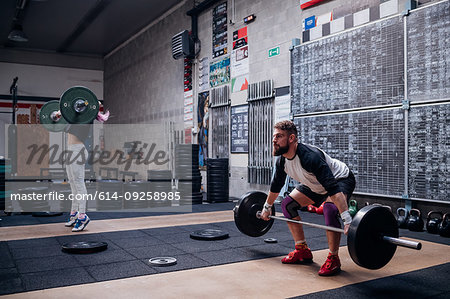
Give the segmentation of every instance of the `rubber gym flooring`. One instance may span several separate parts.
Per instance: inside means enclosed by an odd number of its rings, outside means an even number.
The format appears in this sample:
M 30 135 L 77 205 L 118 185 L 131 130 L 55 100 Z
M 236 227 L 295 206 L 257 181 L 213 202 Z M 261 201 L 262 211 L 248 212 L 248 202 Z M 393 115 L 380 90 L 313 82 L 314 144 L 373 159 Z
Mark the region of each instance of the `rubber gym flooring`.
M 55 217 L 33 217 L 29 215 L 3 216 L 0 222 L 0 294 L 7 298 L 60 298 L 64 297 L 153 298 L 209 298 L 219 296 L 223 298 L 329 298 L 333 296 L 348 298 L 450 298 L 450 249 L 450 239 L 423 232 L 411 232 L 401 228 L 400 236 L 421 241 L 424 247 L 419 251 L 399 247 L 390 263 L 380 270 L 369 270 L 359 267 L 350 259 L 346 247 L 346 237 L 342 238 L 340 252 L 342 271 L 339 275 L 331 277 L 318 277 L 317 272 L 327 255 L 327 241 L 323 230 L 304 226 L 308 244 L 313 251 L 314 263 L 307 265 L 282 265 L 279 259 L 292 250 L 293 242 L 286 224 L 278 220 L 267 234 L 258 238 L 248 237 L 239 232 L 234 223 L 232 210 L 235 202 L 193 205 L 193 212 L 185 214 L 159 214 L 90 212 L 91 221 L 86 230 L 80 233 L 73 233 L 63 225 L 68 215 Z M 108 250 L 90 254 L 69 254 L 61 251 L 61 244 L 75 241 L 103 241 L 108 243 Z M 190 232 L 205 228 L 219 229 L 229 233 L 230 238 L 214 241 L 203 241 L 191 239 Z M 160 256 L 171 256 L 177 259 L 177 265 L 163 267 L 150 266 L 148 259 Z M 302 220 L 323 224 L 323 216 L 302 212 Z M 279 243 L 265 243 L 264 238 L 276 238 Z

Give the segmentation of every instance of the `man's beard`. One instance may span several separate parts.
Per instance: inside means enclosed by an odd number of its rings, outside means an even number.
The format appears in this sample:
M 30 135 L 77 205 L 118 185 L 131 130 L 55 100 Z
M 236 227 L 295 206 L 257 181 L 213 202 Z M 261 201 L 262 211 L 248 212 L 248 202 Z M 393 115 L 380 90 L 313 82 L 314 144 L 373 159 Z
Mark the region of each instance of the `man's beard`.
M 283 147 L 281 146 L 279 146 L 277 150 L 274 146 L 273 149 L 273 155 L 275 156 L 279 156 L 284 154 L 288 152 L 289 148 L 289 145 L 287 145 Z

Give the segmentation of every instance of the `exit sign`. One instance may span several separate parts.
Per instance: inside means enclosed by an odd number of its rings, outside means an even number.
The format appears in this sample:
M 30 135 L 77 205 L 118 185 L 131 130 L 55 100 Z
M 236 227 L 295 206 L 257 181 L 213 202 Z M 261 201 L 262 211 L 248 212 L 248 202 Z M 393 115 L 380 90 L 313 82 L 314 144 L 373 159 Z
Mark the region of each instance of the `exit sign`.
M 276 56 L 280 54 L 280 47 L 274 47 L 276 48 L 269 49 L 269 58 L 272 57 Z

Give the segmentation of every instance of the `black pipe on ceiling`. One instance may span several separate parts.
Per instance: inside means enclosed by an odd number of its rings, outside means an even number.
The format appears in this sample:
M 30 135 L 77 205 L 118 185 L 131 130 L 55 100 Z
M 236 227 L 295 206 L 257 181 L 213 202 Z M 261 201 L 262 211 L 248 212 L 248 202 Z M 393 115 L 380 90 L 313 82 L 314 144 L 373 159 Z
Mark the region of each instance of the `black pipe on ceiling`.
M 204 11 L 209 8 L 214 4 L 220 0 L 205 0 L 186 13 L 189 16 L 191 16 L 191 20 L 192 24 L 191 27 L 192 35 L 191 35 L 194 41 L 198 41 L 198 16 Z
M 113 0 L 99 0 L 96 5 L 91 8 L 87 13 L 80 21 L 73 32 L 65 39 L 56 52 L 65 53 L 68 49 L 75 41 L 94 21 L 104 10 L 111 2 Z

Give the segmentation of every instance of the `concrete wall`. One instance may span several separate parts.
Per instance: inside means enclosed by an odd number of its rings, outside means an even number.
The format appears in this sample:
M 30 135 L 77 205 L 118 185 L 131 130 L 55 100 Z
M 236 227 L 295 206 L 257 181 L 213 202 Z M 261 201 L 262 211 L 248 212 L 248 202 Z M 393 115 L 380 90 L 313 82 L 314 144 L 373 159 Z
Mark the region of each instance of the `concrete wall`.
M 9 95 L 9 89 L 12 83 L 13 77 L 18 77 L 18 96 L 53 97 L 60 97 L 65 90 L 73 86 L 84 86 L 89 88 L 96 94 L 99 99 L 103 99 L 103 71 L 99 70 L 91 70 L 72 68 L 37 65 L 10 63 L 0 62 L 0 94 L 5 95 Z
M 151 123 L 172 120 L 182 121 L 184 100 L 183 95 L 183 60 L 173 60 L 171 52 L 171 37 L 183 30 L 191 27 L 190 18 L 185 14 L 191 7 L 185 0 L 180 8 L 171 13 L 120 49 L 105 59 L 104 82 L 106 107 L 110 108 L 112 116 L 111 123 Z
M 89 88 L 96 94 L 99 99 L 103 99 L 103 70 L 92 70 L 76 68 L 61 67 L 31 64 L 0 62 L 0 95 L 10 95 L 9 89 L 12 83 L 14 77 L 19 77 L 17 93 L 18 97 L 23 96 L 28 96 L 42 98 L 59 98 L 65 90 L 73 86 L 84 86 Z M 12 114 L 0 113 L 0 156 L 5 156 L 5 126 L 12 123 Z M 19 114 L 30 114 L 30 108 L 19 108 L 16 112 L 16 116 Z M 42 104 L 45 102 L 30 102 L 18 101 L 22 104 Z M 9 112 L 12 108 L 0 107 L 0 111 Z M 0 103 L 8 104 L 12 101 L 0 99 Z
M 160 123 L 167 120 L 182 121 L 183 113 L 183 60 L 174 60 L 171 56 L 171 37 L 182 30 L 191 28 L 191 20 L 185 13 L 193 7 L 193 0 L 183 2 L 158 22 L 120 49 L 106 58 L 104 63 L 105 101 L 107 106 L 111 108 L 114 123 Z M 302 11 L 298 0 L 228 0 L 228 20 L 233 22 L 228 24 L 228 48 L 230 54 L 232 47 L 232 32 L 245 26 L 242 19 L 251 14 L 256 14 L 256 20 L 247 27 L 249 50 L 249 84 L 265 80 L 273 80 L 275 88 L 290 85 L 290 54 L 289 50 L 293 39 L 302 37 L 302 21 L 312 15 L 319 16 L 333 11 L 334 18 L 343 17 L 387 1 L 384 0 L 358 0 L 354 1 L 336 0 L 329 0 Z M 268 186 L 247 185 L 247 162 L 248 158 L 246 154 L 230 154 L 230 195 L 238 197 L 246 190 L 257 189 L 267 191 Z M 208 57 L 210 62 L 216 60 L 212 58 L 212 10 L 215 5 L 198 16 L 198 35 L 201 42 L 201 50 L 197 58 Z M 231 106 L 246 103 L 247 91 L 231 93 Z M 196 103 L 198 90 L 198 60 L 195 60 L 193 77 L 194 103 Z M 268 49 L 280 46 L 280 55 L 268 58 Z M 403 12 L 406 0 L 398 0 L 398 11 Z M 196 126 L 196 113 L 194 113 L 194 126 Z M 196 136 L 192 136 L 195 144 Z M 218 5 L 225 1 L 218 1 Z

